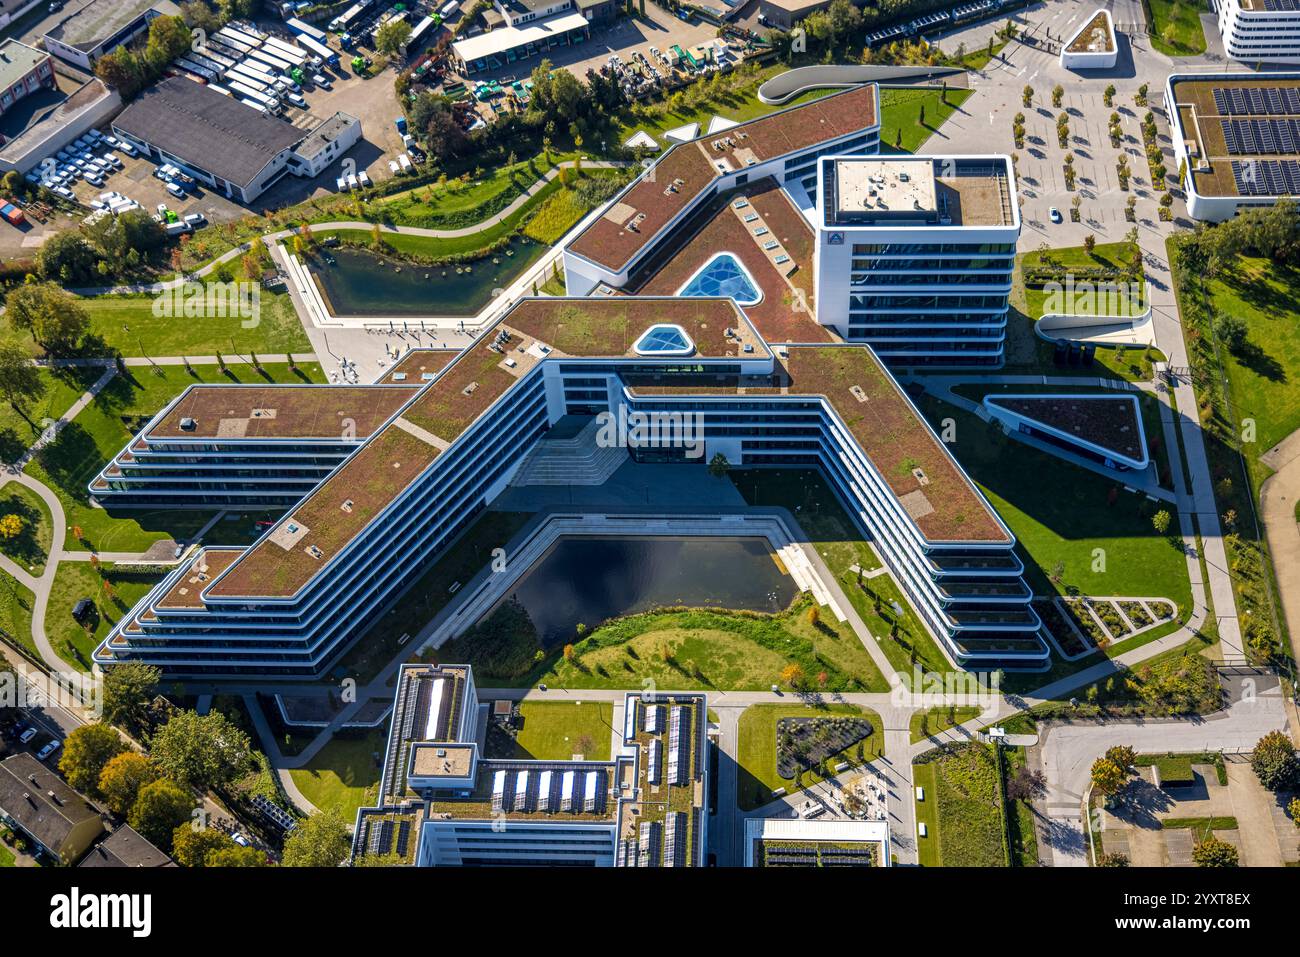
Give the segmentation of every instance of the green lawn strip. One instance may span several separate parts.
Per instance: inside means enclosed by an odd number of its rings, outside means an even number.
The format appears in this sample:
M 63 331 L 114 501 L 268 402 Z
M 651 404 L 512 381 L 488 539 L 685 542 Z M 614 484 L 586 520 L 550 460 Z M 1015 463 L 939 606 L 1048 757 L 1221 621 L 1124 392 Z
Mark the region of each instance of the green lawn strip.
M 920 788 L 925 800 L 917 800 L 914 792 L 913 796 L 917 825 L 918 863 L 923 867 L 941 867 L 941 836 L 938 821 L 936 795 L 936 777 L 937 767 L 935 763 L 925 763 L 912 765 L 912 779 L 914 788 Z M 925 824 L 927 832 L 925 838 L 920 835 L 920 824 Z
M 381 768 L 377 755 L 382 755 L 385 745 L 385 731 L 376 730 L 365 733 L 348 731 L 337 734 L 302 767 L 289 770 L 295 785 L 309 801 L 321 810 L 338 809 L 346 821 L 352 822 L 358 808 L 376 802 Z
M 0 841 L 0 868 L 14 867 L 16 860 L 14 853 L 4 844 Z
M 613 728 L 613 704 L 609 702 L 540 702 L 524 701 L 519 705 L 520 725 L 512 752 L 502 757 L 539 760 L 570 760 L 574 754 L 582 754 L 588 760 L 609 760 L 611 751 L 611 735 Z
M 32 638 L 31 626 L 34 603 L 34 594 L 5 571 L 0 570 L 0 627 L 10 640 L 22 647 L 39 661 L 40 657 Z
M 1009 864 L 1006 841 L 1002 785 L 996 756 L 988 745 L 972 742 L 950 749 L 938 749 L 921 756 L 919 760 L 923 765 L 928 758 L 934 770 L 933 790 L 927 789 L 927 801 L 934 801 L 937 824 L 934 831 L 943 836 L 937 860 L 941 867 L 1003 867 Z
M 1240 828 L 1237 819 L 1232 816 L 1212 816 L 1206 817 L 1166 818 L 1161 820 L 1161 827 L 1167 829 L 1195 828 L 1199 831 L 1214 830 L 1234 830 Z
M 822 692 L 884 692 L 889 685 L 848 623 L 838 623 L 825 607 L 817 608 L 816 622 L 811 619 L 812 599 L 803 595 L 787 610 L 777 614 L 711 609 L 667 609 L 631 615 L 604 623 L 573 645 L 571 661 L 559 646 L 541 650 L 535 631 L 521 609 L 508 605 L 439 650 L 440 661 L 469 661 L 484 686 L 526 687 L 542 682 L 569 689 L 618 689 L 654 683 L 656 687 L 686 690 L 764 690 L 783 681 L 782 671 L 790 662 L 802 667 L 805 687 Z
M 1223 754 L 1219 752 L 1191 753 L 1141 754 L 1136 756 L 1135 764 L 1140 767 L 1153 766 L 1159 770 L 1163 782 L 1190 782 L 1194 779 L 1193 766 L 1198 764 L 1214 766 L 1216 778 L 1220 785 L 1227 786 L 1227 774 Z
M 955 420 L 955 440 L 949 447 L 1018 539 L 1018 549 L 1026 565 L 1026 581 L 1037 595 L 1066 594 L 1073 588 L 1085 595 L 1165 597 L 1177 603 L 1179 620 L 1186 620 L 1191 610 L 1191 589 L 1180 539 L 1155 532 L 1150 518 L 1158 509 L 1177 512 L 1169 503 L 1153 503 L 1142 496 L 1120 491 L 1112 505 L 1109 495 L 1121 482 L 1087 472 L 1048 453 L 1030 447 L 994 429 L 971 414 L 927 395 L 918 404 L 935 428 L 945 417 Z M 1051 579 L 1059 561 L 1065 565 L 1059 583 Z M 1177 529 L 1176 513 L 1169 527 Z
M 979 716 L 981 709 L 976 706 L 935 706 L 927 710 L 913 712 L 910 721 L 911 742 L 916 743 L 941 733 Z
M 1037 833 L 1035 826 L 1035 814 L 1031 803 L 1006 796 L 1006 814 L 1012 866 L 1021 867 L 1038 867 Z M 1025 764 L 1027 759 L 1025 748 L 1009 748 L 1002 749 L 1004 776 L 1002 784 L 1003 795 L 1007 794 L 1007 784 Z
M 1205 53 L 1207 46 L 1199 14 L 1207 10 L 1204 0 L 1143 0 L 1152 48 L 1170 56 L 1191 56 Z
M 102 369 L 90 367 L 67 367 L 57 369 L 39 368 L 38 373 L 45 390 L 39 398 L 26 401 L 21 413 L 8 402 L 0 402 L 0 461 L 13 462 L 22 456 L 50 422 L 61 418 L 83 393 L 89 389 L 102 373 Z
M 136 432 L 156 413 L 191 384 L 241 382 L 246 384 L 320 382 L 326 381 L 318 363 L 300 363 L 294 371 L 283 363 L 263 363 L 261 372 L 250 365 L 230 365 L 224 374 L 217 365 L 192 366 L 192 373 L 181 366 L 132 366 L 109 382 L 92 403 L 61 431 L 58 437 L 27 465 L 27 473 L 53 490 L 63 505 L 69 528 L 67 549 L 90 548 L 100 551 L 144 551 L 157 539 L 192 537 L 214 514 L 206 510 L 142 510 L 92 508 L 86 485 L 128 443 Z M 83 541 L 74 539 L 72 529 L 80 527 Z
M 880 138 L 882 152 L 915 152 L 959 109 L 973 91 L 964 89 L 937 90 L 930 88 L 907 88 L 903 89 L 880 89 L 881 109 Z
M 91 654 L 112 628 L 163 576 L 157 575 L 117 572 L 112 564 L 103 563 L 98 571 L 88 562 L 67 561 L 60 563 L 54 579 L 46 615 L 45 628 L 47 637 L 60 657 L 78 670 L 87 671 L 91 664 Z M 72 608 L 82 597 L 94 601 L 95 613 L 84 626 L 72 618 Z M 104 588 L 106 581 L 111 590 Z
M 80 303 L 91 316 L 91 334 L 101 340 L 108 350 L 127 356 L 190 356 L 256 353 L 262 360 L 284 360 L 286 353 L 309 353 L 312 348 L 288 295 L 262 291 L 257 309 L 246 316 L 226 307 L 227 317 L 211 316 L 188 318 L 184 315 L 154 316 L 155 296 L 100 296 L 82 299 Z M 186 301 L 178 295 L 173 311 L 179 311 Z
M 1173 481 L 1170 455 L 1164 440 L 1165 436 L 1161 415 L 1162 399 L 1153 393 L 1141 391 L 1121 393 L 1136 397 L 1139 406 L 1149 454 L 1156 464 L 1161 486 L 1173 491 Z M 981 402 L 986 395 L 995 393 L 1018 394 L 1044 394 L 1115 395 L 1117 390 L 1083 384 L 1076 386 L 1000 384 L 972 384 L 956 385 L 953 390 L 956 394 L 976 402 Z
M 788 717 L 807 718 L 846 715 L 866 718 L 872 724 L 872 734 L 861 742 L 864 759 L 870 761 L 883 752 L 883 728 L 879 715 L 869 709 L 853 705 L 836 704 L 813 707 L 797 704 L 757 704 L 746 708 L 739 718 L 737 759 L 738 769 L 737 802 L 742 810 L 752 810 L 771 801 L 773 791 L 783 788 L 790 794 L 798 788 L 794 780 L 780 777 L 776 766 L 776 727 L 779 719 Z M 858 745 L 827 759 L 832 767 L 841 762 L 857 763 Z M 803 775 L 803 784 L 808 785 L 821 779 L 814 770 Z
M 453 597 L 452 586 L 463 586 L 490 561 L 492 550 L 504 546 L 532 517 L 532 513 L 489 510 L 481 513 L 455 541 L 438 553 L 404 595 L 349 649 L 340 662 L 337 672 L 368 682 L 406 646 L 402 636 L 413 636 L 431 620 Z M 462 664 L 461 659 L 447 656 L 446 650 L 454 641 L 438 652 L 440 660 Z
M 21 532 L 10 538 L 0 538 L 0 552 L 8 557 L 37 577 L 43 574 L 52 542 L 52 522 L 48 507 L 35 491 L 15 481 L 0 487 L 0 517 L 14 515 L 19 517 L 22 523 Z

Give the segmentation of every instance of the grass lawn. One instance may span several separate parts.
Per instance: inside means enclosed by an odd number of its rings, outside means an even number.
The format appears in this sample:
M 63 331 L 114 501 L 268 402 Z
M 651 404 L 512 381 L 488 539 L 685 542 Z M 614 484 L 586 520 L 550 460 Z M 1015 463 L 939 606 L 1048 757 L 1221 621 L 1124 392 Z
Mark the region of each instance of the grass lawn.
M 1035 867 L 1039 865 L 1034 811 L 1031 802 L 1007 797 L 1006 802 L 1008 828 L 1013 867 Z M 1027 762 L 1025 748 L 1005 748 L 1002 753 L 1005 758 L 1003 792 L 1006 795 L 1006 785 Z
M 950 665 L 891 577 L 883 575 L 867 579 L 864 574 L 882 566 L 868 542 L 862 539 L 838 497 L 817 469 L 753 469 L 730 471 L 730 478 L 751 506 L 784 506 L 795 516 L 808 540 L 816 549 L 841 586 L 896 670 L 911 673 L 913 658 L 924 671 L 946 671 Z M 862 578 L 852 569 L 855 564 L 863 570 Z M 893 611 L 895 601 L 902 610 L 901 615 Z
M 246 319 L 240 317 L 196 319 L 157 317 L 153 314 L 154 296 L 105 296 L 82 299 L 79 303 L 91 314 L 91 334 L 101 339 L 108 348 L 126 356 L 170 356 L 257 353 L 261 359 L 284 359 L 286 353 L 310 353 L 312 348 L 288 295 L 262 291 L 259 311 L 254 318 Z M 245 322 L 257 321 L 253 328 L 244 328 Z
M 13 852 L 4 844 L 0 842 L 0 868 L 14 867 L 16 858 Z
M 1082 470 L 1050 454 L 1025 445 L 950 404 L 925 395 L 918 406 L 936 428 L 944 417 L 956 422 L 956 438 L 950 448 L 1015 535 L 1026 570 L 1026 581 L 1037 595 L 1065 594 L 1071 587 L 1086 595 L 1164 597 L 1178 604 L 1178 620 L 1185 620 L 1191 609 L 1190 583 L 1180 540 L 1156 533 L 1150 519 L 1158 508 L 1174 511 L 1168 503 L 1155 504 L 1141 496 L 1121 491 L 1111 505 L 1110 494 L 1120 483 Z M 1064 566 L 1059 582 L 1051 580 L 1058 562 Z M 1176 514 L 1170 528 L 1177 529 Z
M 56 370 L 42 368 L 37 371 L 45 388 L 42 397 L 27 403 L 22 412 L 16 411 L 9 402 L 0 402 L 0 461 L 8 463 L 19 459 L 40 435 L 48 423 L 63 416 L 73 404 L 98 378 L 103 370 L 96 368 L 63 368 Z
M 574 754 L 582 754 L 589 760 L 609 760 L 611 751 L 611 736 L 613 724 L 613 704 L 609 702 L 524 702 L 520 704 L 521 723 L 513 752 L 501 757 L 542 760 L 570 760 Z
M 939 734 L 976 717 L 980 714 L 981 708 L 974 706 L 964 706 L 950 707 L 937 706 L 924 711 L 917 711 L 912 714 L 910 721 L 911 742 L 916 743 L 934 735 Z
M 60 562 L 53 584 L 45 622 L 46 634 L 59 656 L 79 670 L 89 670 L 93 650 L 107 635 L 120 618 L 126 613 L 159 581 L 162 576 L 119 573 L 108 563 L 101 565 L 102 575 L 87 562 Z M 71 617 L 72 608 L 80 598 L 90 598 L 95 602 L 96 616 L 84 626 Z M 104 587 L 105 582 L 111 587 L 111 592 Z
M 1204 53 L 1207 48 L 1199 14 L 1208 10 L 1207 4 L 1200 0 L 1144 0 L 1150 37 L 1153 48 L 1170 56 L 1190 56 Z
M 385 745 L 385 731 L 376 730 L 363 735 L 347 732 L 337 735 L 317 752 L 305 767 L 289 770 L 295 785 L 309 801 L 321 810 L 336 808 L 342 812 L 344 820 L 352 822 L 358 808 L 372 804 L 376 801 L 381 768 L 376 755 L 382 755 Z
M 780 788 L 792 793 L 795 789 L 794 780 L 780 778 L 776 766 L 776 726 L 779 719 L 787 717 L 804 718 L 837 715 L 864 717 L 872 724 L 873 733 L 861 742 L 866 761 L 884 753 L 883 727 L 879 716 L 872 710 L 853 705 L 831 705 L 815 708 L 798 704 L 759 704 L 748 707 L 740 716 L 738 726 L 738 779 L 737 802 L 742 810 L 752 810 L 772 800 L 772 792 Z M 833 765 L 841 761 L 856 763 L 857 745 L 828 759 Z M 814 783 L 819 779 L 815 772 L 807 772 L 804 776 L 805 783 Z
M 802 667 L 807 687 L 828 691 L 887 691 L 889 686 L 852 628 L 836 621 L 827 608 L 819 608 L 816 622 L 810 620 L 811 598 L 800 598 L 787 611 L 772 615 L 721 610 L 667 610 L 633 615 L 606 623 L 575 644 L 572 661 L 563 657 L 560 648 L 546 649 L 542 660 L 521 674 L 534 660 L 537 644 L 536 634 L 518 636 L 518 645 L 503 653 L 502 634 L 530 630 L 530 623 L 516 629 L 509 618 L 490 620 L 440 649 L 440 660 L 470 662 L 484 686 L 529 686 L 539 682 L 570 689 L 623 689 L 652 685 L 662 689 L 715 691 L 766 690 L 773 684 L 783 684 L 782 671 L 793 662 Z M 504 608 L 498 615 L 515 614 Z
M 942 90 L 910 88 L 906 89 L 884 89 L 880 90 L 881 106 L 880 141 L 883 152 L 915 152 L 957 111 L 973 91 L 964 89 L 948 89 L 946 97 Z
M 936 764 L 913 764 L 912 775 L 914 788 L 920 788 L 925 796 L 925 800 L 916 800 L 914 791 L 912 798 L 914 802 L 916 820 L 918 825 L 916 837 L 918 849 L 918 864 L 923 867 L 941 867 L 937 807 L 935 796 Z M 919 825 L 925 824 L 927 832 L 926 837 L 921 837 Z
M 194 366 L 192 374 L 182 366 L 130 367 L 126 375 L 117 375 L 85 409 L 27 467 L 28 474 L 47 485 L 60 497 L 69 525 L 68 549 L 92 547 L 100 551 L 142 551 L 158 539 L 192 537 L 213 515 L 205 510 L 165 510 L 151 511 L 92 508 L 86 486 L 106 463 L 123 448 L 148 420 L 190 384 L 229 382 L 257 383 L 324 382 L 325 378 L 318 364 L 305 362 L 292 371 L 284 364 L 264 363 L 261 372 L 248 365 L 228 366 L 225 374 L 216 366 Z M 82 544 L 78 544 L 70 532 L 75 526 L 82 530 Z
M 1005 838 L 1003 796 L 996 756 L 986 744 L 970 743 L 938 755 L 932 761 L 914 766 L 914 783 L 925 788 L 925 801 L 917 803 L 918 819 L 926 821 L 929 831 L 927 838 L 918 837 L 922 865 L 956 867 L 1005 867 L 1009 864 Z M 917 771 L 928 767 L 928 773 L 917 775 Z
M 22 531 L 12 538 L 0 538 L 0 552 L 8 557 L 38 577 L 43 573 L 52 543 L 52 525 L 50 513 L 44 502 L 36 492 L 14 481 L 0 488 L 0 516 L 17 515 L 22 521 Z
M 31 635 L 31 624 L 34 605 L 34 594 L 5 571 L 0 570 L 0 627 L 9 638 L 28 651 L 39 660 L 39 656 Z

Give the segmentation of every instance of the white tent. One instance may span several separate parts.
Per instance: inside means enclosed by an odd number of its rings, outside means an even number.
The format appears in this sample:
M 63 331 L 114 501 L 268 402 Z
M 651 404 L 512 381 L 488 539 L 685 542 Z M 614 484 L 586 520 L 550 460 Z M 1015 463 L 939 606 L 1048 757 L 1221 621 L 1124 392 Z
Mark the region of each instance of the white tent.
M 710 120 L 707 130 L 707 135 L 713 135 L 734 127 L 740 125 L 735 121 L 714 115 Z
M 630 148 L 636 148 L 638 147 L 656 151 L 660 149 L 659 145 L 651 135 L 644 131 L 638 131 L 626 140 L 624 145 Z
M 690 141 L 698 137 L 699 123 L 693 122 L 668 131 L 664 135 L 666 140 L 670 142 L 682 143 Z

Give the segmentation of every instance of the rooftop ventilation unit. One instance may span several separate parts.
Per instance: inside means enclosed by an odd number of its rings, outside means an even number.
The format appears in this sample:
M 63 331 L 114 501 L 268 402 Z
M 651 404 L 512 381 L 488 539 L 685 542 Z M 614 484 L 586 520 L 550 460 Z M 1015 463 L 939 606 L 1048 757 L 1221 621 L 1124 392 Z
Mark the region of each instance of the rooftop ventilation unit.
M 193 431 L 196 429 L 197 423 L 195 419 L 191 417 L 183 417 L 180 422 L 180 427 L 182 431 Z

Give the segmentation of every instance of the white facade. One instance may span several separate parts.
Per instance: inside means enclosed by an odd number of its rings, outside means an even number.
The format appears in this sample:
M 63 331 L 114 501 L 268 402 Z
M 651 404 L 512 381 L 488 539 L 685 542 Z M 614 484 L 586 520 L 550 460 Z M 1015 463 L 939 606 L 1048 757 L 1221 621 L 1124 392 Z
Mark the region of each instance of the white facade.
M 1278 3 L 1273 0 L 1211 0 L 1227 56 L 1248 63 L 1300 63 L 1300 5 L 1292 3 Z
M 1000 217 L 1002 224 L 954 221 L 944 210 L 943 193 L 929 196 L 936 208 L 914 208 L 915 199 L 907 200 L 907 208 L 880 209 L 870 222 L 854 222 L 852 210 L 831 208 L 838 202 L 827 180 L 848 157 L 823 157 L 817 203 L 815 254 L 817 320 L 850 342 L 868 342 L 883 360 L 902 365 L 1001 365 L 1006 317 L 1013 276 L 1015 250 L 1021 227 L 1013 167 L 1008 156 L 894 156 L 884 164 L 915 184 L 926 177 L 941 178 L 949 174 L 991 177 L 1002 184 L 1004 200 Z

